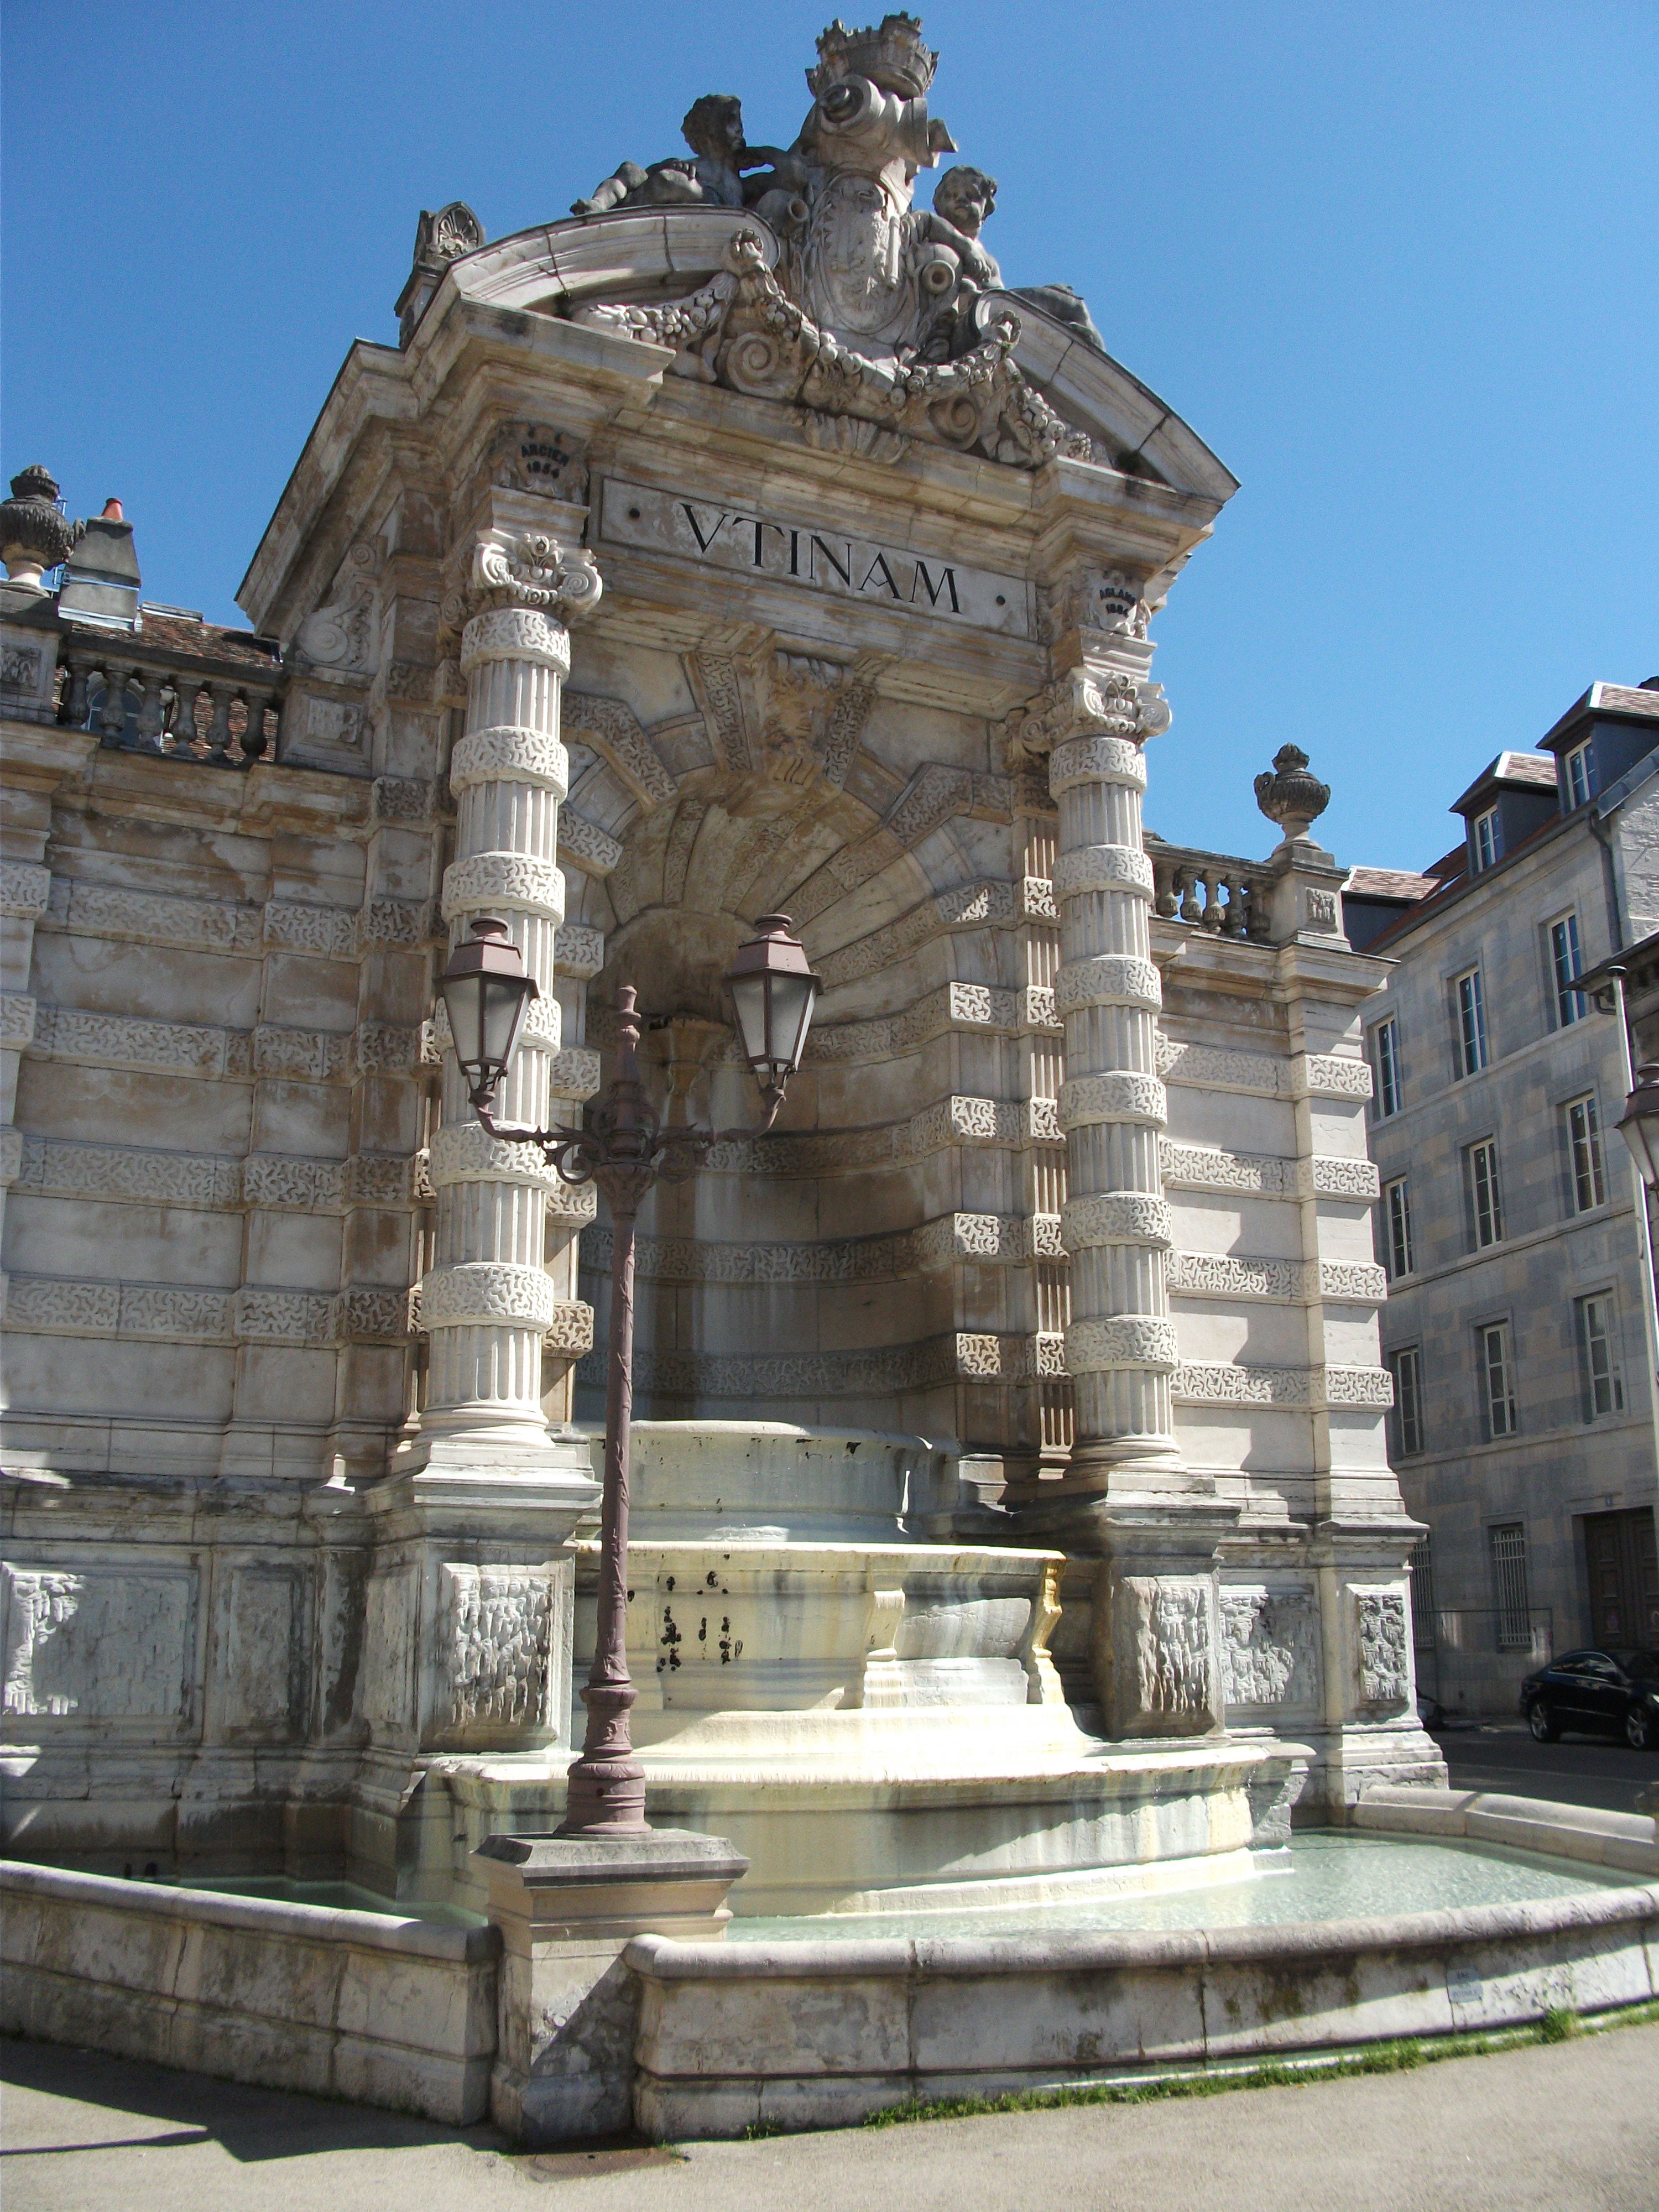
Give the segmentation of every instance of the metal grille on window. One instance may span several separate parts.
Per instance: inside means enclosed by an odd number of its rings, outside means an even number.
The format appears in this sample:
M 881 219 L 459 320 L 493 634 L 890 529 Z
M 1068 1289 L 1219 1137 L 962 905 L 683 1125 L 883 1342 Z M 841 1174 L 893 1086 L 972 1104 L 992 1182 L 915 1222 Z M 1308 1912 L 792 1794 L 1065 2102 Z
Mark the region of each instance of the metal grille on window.
M 1515 1433 L 1517 1425 L 1509 1352 L 1507 1323 L 1486 1326 L 1478 1332 L 1486 1432 L 1491 1440 Z
M 1470 1147 L 1468 1155 L 1473 1228 L 1475 1249 L 1482 1249 L 1503 1240 L 1504 1230 L 1496 1143 L 1489 1139 Z
M 1374 1031 L 1376 1117 L 1385 1119 L 1401 1110 L 1401 1085 L 1397 1021 L 1392 1017 L 1379 1024 Z
M 1497 1644 L 1499 1650 L 1528 1649 L 1532 1641 L 1528 1584 L 1524 1524 L 1497 1524 L 1488 1530 L 1497 1617 Z
M 1436 1646 L 1435 1602 L 1431 1540 L 1425 1538 L 1414 1548 L 1408 1564 L 1415 1648 L 1420 1650 L 1432 1650 Z
M 1583 1018 L 1589 1009 L 1585 994 L 1572 988 L 1582 971 L 1578 926 L 1576 914 L 1570 914 L 1550 925 L 1549 936 L 1558 1024 L 1566 1028 Z
M 1484 1010 L 1484 996 L 1480 969 L 1472 970 L 1456 979 L 1457 1036 L 1460 1075 L 1468 1076 L 1484 1069 L 1487 1064 L 1487 1043 Z
M 1622 1377 L 1617 1356 L 1613 1300 L 1609 1293 L 1603 1292 L 1579 1297 L 1575 1303 L 1577 1342 L 1581 1369 L 1584 1419 L 1592 1420 L 1624 1410 Z
M 1605 1201 L 1605 1182 L 1597 1105 L 1593 1094 L 1569 1103 L 1566 1112 L 1576 1209 L 1581 1212 L 1600 1206 Z

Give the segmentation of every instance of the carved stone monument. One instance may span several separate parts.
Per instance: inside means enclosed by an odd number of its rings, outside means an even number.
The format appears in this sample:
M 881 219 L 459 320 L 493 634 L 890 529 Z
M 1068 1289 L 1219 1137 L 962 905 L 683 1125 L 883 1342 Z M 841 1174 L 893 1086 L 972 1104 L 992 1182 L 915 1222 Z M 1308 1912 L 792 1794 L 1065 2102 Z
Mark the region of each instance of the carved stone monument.
M 758 912 L 791 915 L 824 985 L 803 1066 L 775 1129 L 717 1143 L 695 1182 L 658 1188 L 641 1218 L 629 1649 L 652 1821 L 731 1838 L 736 1913 L 965 1901 L 1282 1836 L 1287 1818 L 1338 1819 L 1368 1781 L 1439 1773 L 1413 1712 L 1406 1516 L 1386 1457 L 1359 1011 L 1382 972 L 1343 935 L 1340 867 L 1307 833 L 1326 790 L 1287 750 L 1257 793 L 1286 836 L 1267 860 L 1189 849 L 1144 826 L 1172 714 L 1152 672 L 1155 616 L 1237 485 L 1195 434 L 1113 359 L 1074 292 L 1008 288 L 987 243 L 998 186 L 968 161 L 915 189 L 955 147 L 930 107 L 937 59 L 908 16 L 823 32 L 793 141 L 750 147 L 733 95 L 695 102 L 685 155 L 620 167 L 564 218 L 492 242 L 461 203 L 422 216 L 396 347 L 355 346 L 251 563 L 242 633 L 138 601 L 135 553 L 118 621 L 40 582 L 72 538 L 41 470 L 17 478 L 0 601 L 0 720 L 8 795 L 0 1148 L 7 1211 L 3 1775 L 10 1848 L 88 1867 L 348 1874 L 387 1893 L 470 1904 L 520 1879 L 480 1845 L 556 1827 L 593 1620 L 593 1468 L 611 1258 L 604 1213 L 471 1119 L 433 988 L 449 944 L 483 912 L 502 916 L 541 988 L 501 1110 L 514 1122 L 574 1117 L 603 1083 L 617 987 L 637 986 L 659 1103 L 720 1129 L 749 1119 L 720 981 Z M 523 1904 L 525 1973 L 541 1973 L 544 1905 Z

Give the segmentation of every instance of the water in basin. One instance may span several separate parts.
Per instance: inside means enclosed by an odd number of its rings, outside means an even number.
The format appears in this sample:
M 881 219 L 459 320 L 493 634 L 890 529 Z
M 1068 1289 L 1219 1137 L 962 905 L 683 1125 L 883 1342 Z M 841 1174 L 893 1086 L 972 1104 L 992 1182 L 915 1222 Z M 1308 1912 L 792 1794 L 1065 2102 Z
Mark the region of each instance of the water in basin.
M 1334 1831 L 1298 1832 L 1291 1849 L 1252 1853 L 1243 1871 L 1231 1854 L 1225 1878 L 1205 1882 L 1188 1862 L 1181 1887 L 1136 1887 L 1114 1869 L 1094 1893 L 1073 1891 L 1061 1901 L 1029 1901 L 1014 1885 L 1007 1895 L 969 1910 L 924 1910 L 915 1905 L 876 1912 L 835 1912 L 808 1917 L 738 1917 L 730 1924 L 729 1942 L 761 1942 L 950 1937 L 1050 1938 L 1087 1932 L 1177 1930 L 1364 1918 L 1559 1898 L 1629 1883 L 1630 1875 L 1487 1844 Z M 197 1877 L 185 1886 L 210 1892 L 470 1927 L 486 1925 L 483 1916 L 440 1901 L 397 1899 L 347 1881 L 301 1881 L 276 1875 Z
M 1367 1918 L 1559 1898 L 1628 1885 L 1631 1875 L 1485 1844 L 1330 1831 L 1298 1832 L 1290 1850 L 1259 1852 L 1248 1876 L 1152 1893 L 1112 1887 L 1092 1897 L 1073 1895 L 1062 1903 L 1006 1903 L 969 1911 L 905 1911 L 733 1920 L 728 1942 L 836 1941 L 961 1936 L 1051 1938 L 1088 1932 L 1152 1932 Z
M 485 1916 L 441 1902 L 398 1899 L 347 1881 L 305 1881 L 276 1875 L 177 1878 L 180 1887 L 226 1895 L 376 1914 L 404 1919 L 416 1919 L 451 1927 L 481 1927 L 487 1924 Z

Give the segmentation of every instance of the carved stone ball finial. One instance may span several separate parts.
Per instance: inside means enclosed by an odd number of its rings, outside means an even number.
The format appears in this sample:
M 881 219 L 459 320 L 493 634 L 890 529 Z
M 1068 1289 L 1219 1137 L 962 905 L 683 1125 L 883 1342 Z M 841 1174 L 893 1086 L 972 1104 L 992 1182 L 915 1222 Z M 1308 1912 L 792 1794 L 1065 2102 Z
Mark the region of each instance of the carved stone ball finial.
M 84 526 L 69 521 L 57 508 L 59 486 L 44 465 L 32 465 L 10 480 L 11 496 L 0 504 L 0 556 L 11 581 L 39 586 L 43 573 L 65 561 L 81 535 Z
M 1309 772 L 1309 757 L 1294 744 L 1285 744 L 1274 757 L 1273 772 L 1264 772 L 1255 778 L 1254 789 L 1259 808 L 1266 817 L 1279 824 L 1286 840 L 1294 841 L 1307 836 L 1311 824 L 1328 807 L 1331 794 L 1329 787 Z

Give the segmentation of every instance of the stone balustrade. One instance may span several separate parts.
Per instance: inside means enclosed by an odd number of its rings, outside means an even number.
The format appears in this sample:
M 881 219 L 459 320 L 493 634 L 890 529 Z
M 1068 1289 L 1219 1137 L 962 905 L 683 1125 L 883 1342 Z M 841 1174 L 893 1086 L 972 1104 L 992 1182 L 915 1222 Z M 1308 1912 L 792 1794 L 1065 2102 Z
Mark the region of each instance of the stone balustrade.
M 1182 923 L 1222 937 L 1266 942 L 1271 934 L 1272 872 L 1261 864 L 1192 848 L 1175 848 L 1148 836 L 1145 848 L 1152 866 L 1154 886 L 1152 913 L 1157 918 Z
M 57 720 L 68 727 L 96 731 L 106 746 L 176 761 L 244 768 L 273 752 L 285 681 L 276 647 L 259 641 L 253 654 L 239 640 L 227 654 L 189 654 L 125 635 L 109 643 L 70 642 L 63 653 Z

